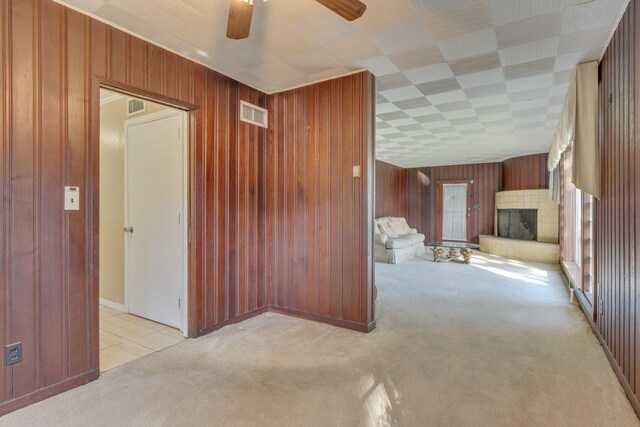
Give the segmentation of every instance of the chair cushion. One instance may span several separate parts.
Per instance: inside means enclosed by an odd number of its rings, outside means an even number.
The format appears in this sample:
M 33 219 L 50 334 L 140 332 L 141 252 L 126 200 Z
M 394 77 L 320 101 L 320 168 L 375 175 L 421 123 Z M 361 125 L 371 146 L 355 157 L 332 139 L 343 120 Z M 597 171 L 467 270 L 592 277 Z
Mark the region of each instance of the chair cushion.
M 397 238 L 399 237 L 398 233 L 392 228 L 389 225 L 386 221 L 383 221 L 379 223 L 379 227 L 388 237 L 392 239 Z
M 425 240 L 425 236 L 421 234 L 411 234 L 407 235 L 403 235 L 396 238 L 390 239 L 385 242 L 385 249 L 399 249 L 409 247 L 416 244 L 419 244 Z

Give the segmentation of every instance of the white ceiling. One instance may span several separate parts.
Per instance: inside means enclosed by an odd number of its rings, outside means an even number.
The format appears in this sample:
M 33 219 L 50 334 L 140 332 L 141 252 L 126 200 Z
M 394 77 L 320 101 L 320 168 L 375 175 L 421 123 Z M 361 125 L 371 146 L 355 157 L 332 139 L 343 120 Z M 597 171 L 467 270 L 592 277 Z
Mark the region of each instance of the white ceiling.
M 271 93 L 342 75 L 360 69 L 369 69 L 377 78 L 377 103 L 376 158 L 403 167 L 410 167 L 500 161 L 514 156 L 548 151 L 572 73 L 577 63 L 599 59 L 629 0 L 362 0 L 368 5 L 364 16 L 353 22 L 345 21 L 313 0 L 271 0 L 266 3 L 256 0 L 250 39 L 236 41 L 225 38 L 229 0 L 67 0 L 59 1 L 179 53 L 265 92 Z

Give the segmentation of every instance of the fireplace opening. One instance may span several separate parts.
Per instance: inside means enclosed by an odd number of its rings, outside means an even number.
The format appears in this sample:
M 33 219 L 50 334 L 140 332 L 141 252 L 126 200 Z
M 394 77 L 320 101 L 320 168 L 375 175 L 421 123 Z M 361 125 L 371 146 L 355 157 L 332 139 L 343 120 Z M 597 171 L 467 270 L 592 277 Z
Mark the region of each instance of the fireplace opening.
M 498 209 L 498 236 L 500 237 L 524 240 L 537 240 L 537 209 Z

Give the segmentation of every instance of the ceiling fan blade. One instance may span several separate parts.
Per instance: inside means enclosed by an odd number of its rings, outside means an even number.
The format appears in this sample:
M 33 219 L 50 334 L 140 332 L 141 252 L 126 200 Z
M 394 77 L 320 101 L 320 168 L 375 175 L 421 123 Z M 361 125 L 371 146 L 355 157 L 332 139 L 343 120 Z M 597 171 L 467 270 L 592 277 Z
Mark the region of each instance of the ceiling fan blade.
M 356 0 L 315 0 L 319 3 L 323 5 L 342 17 L 348 21 L 352 21 L 362 16 L 366 9 L 366 5 L 360 1 Z
M 227 28 L 227 37 L 233 39 L 243 39 L 249 37 L 251 24 L 253 7 L 253 2 L 242 0 L 231 0 L 230 4 Z

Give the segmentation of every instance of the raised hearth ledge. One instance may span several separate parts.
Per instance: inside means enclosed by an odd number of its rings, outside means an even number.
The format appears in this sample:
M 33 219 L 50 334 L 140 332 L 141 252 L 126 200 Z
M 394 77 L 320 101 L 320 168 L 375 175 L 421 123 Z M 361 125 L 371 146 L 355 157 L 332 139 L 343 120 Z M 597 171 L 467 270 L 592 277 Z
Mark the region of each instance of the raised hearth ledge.
M 486 253 L 500 256 L 508 258 L 528 261 L 558 264 L 560 259 L 560 251 L 559 244 L 534 241 L 529 241 L 505 238 L 489 235 L 479 235 L 480 251 Z

